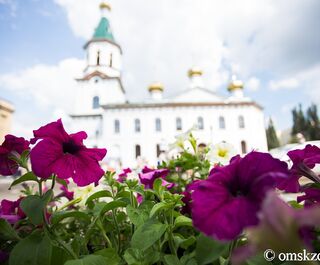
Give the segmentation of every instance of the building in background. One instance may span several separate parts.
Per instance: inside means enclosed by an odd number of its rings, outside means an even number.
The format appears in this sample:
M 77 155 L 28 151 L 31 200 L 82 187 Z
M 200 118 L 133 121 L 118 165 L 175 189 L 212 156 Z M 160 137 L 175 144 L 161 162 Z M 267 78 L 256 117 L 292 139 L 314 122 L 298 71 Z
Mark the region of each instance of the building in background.
M 169 152 L 169 144 L 175 141 L 175 137 L 193 127 L 197 128 L 194 134 L 202 145 L 225 141 L 234 145 L 239 153 L 246 153 L 251 150 L 267 151 L 267 146 L 263 111 L 261 106 L 243 94 L 244 84 L 234 76 L 226 88 L 230 93 L 230 97 L 222 97 L 206 87 L 202 79 L 203 72 L 198 68 L 193 68 L 188 71 L 189 85 L 186 89 L 172 97 L 163 98 L 164 86 L 160 83 L 154 83 L 149 86 L 150 98 L 140 102 L 130 102 L 121 81 L 121 63 L 122 51 L 120 45 L 116 42 L 110 27 L 109 14 L 112 8 L 103 2 L 100 6 L 102 16 L 93 36 L 84 46 L 87 56 L 87 64 L 82 77 L 78 79 L 78 90 L 75 96 L 75 108 L 71 114 L 73 130 L 85 130 L 88 134 L 87 143 L 92 146 L 107 147 L 108 151 L 107 156 L 110 164 L 134 167 L 137 163 L 137 158 L 143 159 L 151 164 L 156 165 L 161 154 Z
M 10 133 L 11 129 L 12 119 L 12 115 L 14 111 L 13 105 L 7 101 L 4 101 L 6 100 L 0 98 L 0 145 L 4 140 L 4 136 L 9 133 Z

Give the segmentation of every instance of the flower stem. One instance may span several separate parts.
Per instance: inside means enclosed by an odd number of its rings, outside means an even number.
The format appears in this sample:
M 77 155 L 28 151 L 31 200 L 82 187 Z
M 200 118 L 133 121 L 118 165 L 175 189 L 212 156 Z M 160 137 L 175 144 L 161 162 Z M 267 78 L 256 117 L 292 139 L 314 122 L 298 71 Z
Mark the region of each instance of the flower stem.
M 230 244 L 229 249 L 229 254 L 227 260 L 225 264 L 227 265 L 231 265 L 231 256 L 233 251 L 236 247 L 238 243 L 238 238 L 234 239 Z

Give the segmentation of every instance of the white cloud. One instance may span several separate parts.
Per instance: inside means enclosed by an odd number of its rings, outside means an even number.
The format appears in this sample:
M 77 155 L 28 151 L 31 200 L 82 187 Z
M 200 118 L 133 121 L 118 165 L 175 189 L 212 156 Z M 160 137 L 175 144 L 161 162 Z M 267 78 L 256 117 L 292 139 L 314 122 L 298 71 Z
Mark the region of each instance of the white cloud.
M 288 89 L 294 89 L 298 87 L 299 85 L 299 81 L 295 78 L 286 78 L 288 79 L 284 79 L 276 81 L 271 80 L 269 83 L 269 86 L 271 90 Z
M 160 1 L 140 0 L 131 1 L 123 0 L 111 1 L 112 11 L 111 21 L 116 39 L 122 46 L 124 53 L 124 83 L 133 96 L 146 95 L 146 91 L 137 95 L 136 91 L 140 91 L 154 80 L 160 80 L 166 85 L 169 91 L 186 88 L 187 82 L 186 71 L 193 65 L 197 65 L 203 68 L 208 86 L 215 89 L 225 86 L 226 77 L 231 70 L 237 72 L 239 78 L 247 79 L 259 72 L 269 72 L 284 75 L 296 73 L 312 65 L 319 60 L 318 46 L 320 38 L 314 26 L 319 18 L 316 11 L 319 4 L 319 0 L 288 0 L 284 1 L 268 0 L 234 0 L 220 1 L 204 0 L 194 1 L 190 0 L 180 1 L 164 0 Z M 66 12 L 70 26 L 76 36 L 80 36 L 86 39 L 90 38 L 99 18 L 98 6 L 101 0 L 55 0 Z M 257 86 L 257 81 L 252 83 Z
M 248 90 L 252 91 L 256 91 L 259 90 L 261 83 L 261 82 L 258 78 L 254 77 L 250 77 L 248 81 L 245 83 L 245 87 L 249 89 Z
M 14 115 L 14 125 L 13 123 L 14 133 L 24 136 L 30 137 L 33 130 L 49 121 L 65 115 L 66 111 L 68 113 L 72 110 L 73 102 L 73 95 L 75 91 L 75 82 L 74 78 L 79 76 L 84 67 L 84 61 L 73 58 L 63 60 L 56 65 L 49 65 L 39 64 L 18 72 L 9 73 L 0 75 L 0 87 L 13 92 L 16 96 L 16 101 L 24 103 L 16 105 L 16 111 Z
M 35 104 L 42 108 L 54 107 L 55 108 L 65 108 L 66 110 L 70 110 L 70 101 L 74 92 L 75 82 L 74 78 L 80 75 L 84 67 L 83 61 L 75 58 L 63 59 L 58 65 L 51 65 L 39 64 L 26 69 L 22 71 L 5 74 L 0 75 L 0 87 L 16 92 L 18 95 L 33 98 Z

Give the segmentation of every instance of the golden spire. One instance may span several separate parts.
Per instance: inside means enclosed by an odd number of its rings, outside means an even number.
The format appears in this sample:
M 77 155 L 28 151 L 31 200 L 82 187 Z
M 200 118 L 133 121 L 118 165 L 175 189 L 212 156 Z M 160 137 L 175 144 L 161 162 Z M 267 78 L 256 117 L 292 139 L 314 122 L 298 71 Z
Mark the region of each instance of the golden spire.
M 232 92 L 233 91 L 240 89 L 243 89 L 244 85 L 242 81 L 237 79 L 236 75 L 232 75 L 232 79 L 228 86 L 228 91 Z
M 100 9 L 109 9 L 107 10 L 111 11 L 111 7 L 108 3 L 104 2 L 101 2 L 100 6 L 99 4 Z
M 190 77 L 195 76 L 201 76 L 203 74 L 202 70 L 196 67 L 192 67 L 188 72 L 188 76 Z
M 148 88 L 149 92 L 155 91 L 159 91 L 163 92 L 164 88 L 163 84 L 159 82 L 154 82 L 156 83 L 152 83 Z

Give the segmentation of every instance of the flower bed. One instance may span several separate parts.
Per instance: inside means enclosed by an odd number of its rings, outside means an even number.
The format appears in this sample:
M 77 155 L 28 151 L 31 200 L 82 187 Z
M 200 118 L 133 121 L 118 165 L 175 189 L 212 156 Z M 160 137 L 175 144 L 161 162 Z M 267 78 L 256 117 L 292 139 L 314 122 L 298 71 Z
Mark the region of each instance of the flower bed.
M 175 265 L 234 264 L 263 264 L 274 258 L 275 265 L 286 262 L 281 253 L 293 253 L 297 259 L 302 252 L 319 252 L 319 241 L 320 209 L 318 205 L 320 198 L 320 178 L 312 169 L 320 162 L 320 148 L 309 145 L 304 149 L 288 152 L 292 165 L 273 158 L 270 154 L 253 151 L 243 157 L 237 155 L 228 160 L 233 150 L 225 143 L 212 148 L 198 148 L 196 140 L 190 132 L 178 140 L 180 151 L 178 156 L 154 168 L 144 167 L 139 173 L 127 168 L 117 175 L 113 172 L 104 172 L 98 163 L 106 156 L 106 149 L 88 148 L 82 142 L 87 137 L 85 131 L 69 135 L 64 129 L 60 119 L 34 131 L 34 137 L 29 141 L 8 134 L 0 148 L 0 175 L 13 175 L 21 166 L 28 172 L 12 182 L 11 186 L 24 184 L 24 189 L 17 201 L 2 200 L 0 211 L 0 263 L 12 265 L 97 265 L 138 264 L 142 265 L 157 264 Z M 296 201 L 284 202 L 279 196 L 280 192 L 304 192 Z M 303 187 L 298 183 L 301 176 L 309 178 L 311 182 Z M 81 193 L 69 189 L 71 179 L 78 186 Z M 32 182 L 36 184 L 37 190 L 29 187 Z M 217 160 L 210 162 L 210 156 Z

